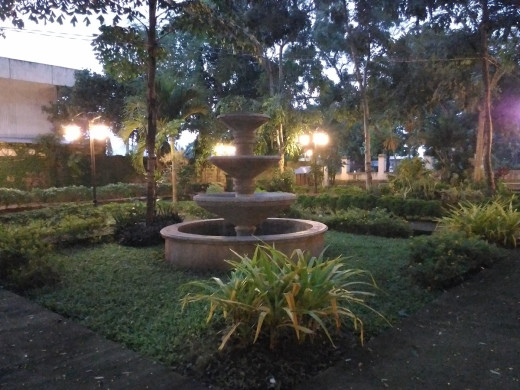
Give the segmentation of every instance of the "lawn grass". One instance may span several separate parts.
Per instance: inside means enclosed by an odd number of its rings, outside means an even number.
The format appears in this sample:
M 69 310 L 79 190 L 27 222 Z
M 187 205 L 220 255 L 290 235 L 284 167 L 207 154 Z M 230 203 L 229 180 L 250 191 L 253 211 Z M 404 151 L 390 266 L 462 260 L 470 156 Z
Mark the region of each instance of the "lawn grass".
M 59 264 L 62 271 L 62 284 L 56 289 L 35 291 L 32 298 L 37 302 L 92 329 L 108 338 L 121 343 L 138 352 L 173 366 L 185 363 L 190 355 L 190 345 L 206 338 L 214 340 L 214 328 L 207 328 L 205 322 L 208 309 L 201 304 L 193 304 L 182 312 L 180 301 L 186 292 L 182 285 L 194 279 L 206 279 L 213 275 L 177 270 L 164 261 L 163 245 L 149 248 L 130 248 L 111 243 L 64 249 L 54 255 L 53 260 Z M 403 272 L 408 260 L 408 241 L 404 239 L 392 239 L 369 236 L 359 236 L 331 231 L 326 234 L 326 257 L 346 256 L 350 268 L 360 268 L 370 271 L 379 287 L 376 297 L 370 298 L 369 304 L 393 323 L 403 316 L 413 313 L 434 297 L 432 293 L 414 286 Z M 365 328 L 369 335 L 377 333 L 389 325 L 378 316 L 365 310 Z
M 407 316 L 411 315 L 436 297 L 438 293 L 426 290 L 414 284 L 406 271 L 409 260 L 409 239 L 354 235 L 332 231 L 328 231 L 326 237 L 326 254 L 330 257 L 341 255 L 346 257 L 350 268 L 357 268 L 369 271 L 379 287 L 375 296 L 367 299 L 369 305 L 383 315 L 388 322 L 392 324 Z M 368 335 L 377 334 L 389 325 L 385 320 L 369 311 L 365 311 L 365 325 Z

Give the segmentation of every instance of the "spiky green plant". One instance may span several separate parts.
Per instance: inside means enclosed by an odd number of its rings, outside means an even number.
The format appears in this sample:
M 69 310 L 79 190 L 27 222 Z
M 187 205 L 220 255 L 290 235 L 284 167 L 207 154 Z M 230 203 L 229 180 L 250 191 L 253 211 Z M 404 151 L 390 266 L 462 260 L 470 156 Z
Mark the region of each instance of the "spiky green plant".
M 232 335 L 239 334 L 255 342 L 264 331 L 269 335 L 269 344 L 271 349 L 275 348 L 282 329 L 292 328 L 298 341 L 304 341 L 307 335 L 314 335 L 321 330 L 334 345 L 329 329 L 331 325 L 339 329 L 345 319 L 351 321 L 355 330 L 359 331 L 363 341 L 363 322 L 354 310 L 355 306 L 367 306 L 363 298 L 374 294 L 363 288 L 375 286 L 375 282 L 369 273 L 363 270 L 347 268 L 343 256 L 328 260 L 322 255 L 315 257 L 301 250 L 296 250 L 289 256 L 269 245 L 259 245 L 251 258 L 247 256 L 240 256 L 238 261 L 229 261 L 233 268 L 229 280 L 225 281 L 217 277 L 204 281 L 197 281 L 187 284 L 194 291 L 187 294 L 183 299 L 183 309 L 188 303 L 200 301 L 209 301 L 208 323 L 213 319 L 216 312 L 221 312 L 229 327 L 219 348 L 223 349 Z
M 504 247 L 517 247 L 517 242 L 520 238 L 520 212 L 512 206 L 512 200 L 508 200 L 497 198 L 483 204 L 477 204 L 469 202 L 461 203 L 457 206 L 450 209 L 450 213 L 446 216 L 438 220 L 440 230 L 450 230 L 463 232 L 469 237 L 477 237 Z

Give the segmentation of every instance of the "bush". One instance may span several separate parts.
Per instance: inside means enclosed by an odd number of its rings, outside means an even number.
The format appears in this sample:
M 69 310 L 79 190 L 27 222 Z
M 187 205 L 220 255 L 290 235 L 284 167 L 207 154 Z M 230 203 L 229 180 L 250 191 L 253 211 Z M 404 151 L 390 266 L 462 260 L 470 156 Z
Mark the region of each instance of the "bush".
M 506 256 L 505 252 L 474 237 L 468 237 L 460 232 L 447 233 L 435 234 L 431 236 L 420 236 L 412 239 L 411 244 L 410 264 L 408 270 L 414 282 L 428 288 L 439 289 L 451 287 L 461 282 L 468 274 L 476 271 L 483 267 L 487 267 Z
M 346 269 L 342 256 L 328 261 L 322 255 L 313 257 L 297 249 L 290 257 L 270 246 L 257 246 L 252 258 L 239 256 L 239 261 L 229 261 L 233 268 L 228 282 L 215 277 L 210 280 L 192 282 L 187 286 L 195 292 L 186 295 L 183 300 L 183 307 L 188 303 L 206 300 L 209 304 L 208 322 L 212 319 L 217 311 L 221 312 L 229 326 L 219 348 L 224 348 L 230 337 L 239 335 L 255 344 L 261 334 L 267 333 L 270 348 L 275 349 L 281 333 L 285 328 L 293 331 L 296 339 L 302 342 L 318 332 L 323 332 L 333 344 L 329 328 L 331 324 L 340 329 L 343 319 L 350 320 L 363 336 L 363 323 L 354 310 L 354 306 L 367 306 L 362 299 L 371 293 L 363 291 L 363 287 L 373 286 L 374 282 L 365 270 Z M 368 276 L 368 282 L 358 280 L 360 276 Z
M 0 202 L 3 206 L 8 207 L 14 205 L 20 205 L 26 203 L 30 203 L 34 201 L 30 193 L 21 190 L 8 188 L 0 188 Z
M 68 204 L 59 206 L 6 214 L 0 216 L 0 222 L 22 233 L 24 229 L 30 232 L 33 236 L 37 237 L 44 236 L 46 241 L 55 245 L 63 246 L 87 240 L 92 241 L 96 241 L 102 236 L 109 234 L 110 215 L 105 207 L 88 207 L 72 204 Z
M 278 170 L 274 173 L 272 178 L 268 184 L 266 189 L 270 192 L 286 192 L 293 193 L 295 185 L 295 175 L 293 170 L 286 168 L 283 173 Z
M 22 293 L 34 288 L 38 288 L 47 285 L 53 285 L 59 281 L 58 273 L 50 261 L 48 256 L 52 250 L 53 246 L 48 238 L 50 230 L 40 223 L 33 223 L 29 225 L 23 226 L 0 225 L 0 278 L 7 287 L 15 291 Z
M 224 191 L 224 189 L 222 185 L 218 183 L 211 183 L 206 190 L 207 195 L 208 194 L 212 194 L 223 193 Z
M 326 224 L 331 229 L 354 234 L 371 235 L 386 237 L 400 237 L 407 238 L 412 235 L 412 230 L 407 221 L 393 215 L 382 209 L 376 208 L 370 211 L 354 208 L 352 208 L 346 211 L 342 211 L 332 216 L 322 218 L 321 221 Z
M 409 199 L 393 196 L 376 196 L 372 194 L 343 194 L 338 197 L 332 196 L 325 194 L 317 196 L 305 195 L 298 196 L 296 204 L 300 207 L 308 210 L 312 212 L 333 213 L 343 210 L 347 210 L 351 208 L 357 208 L 367 210 L 378 208 L 384 209 L 398 216 L 408 218 L 436 218 L 441 217 L 444 213 L 441 202 L 436 200 Z
M 500 246 L 509 247 L 517 247 L 517 241 L 520 237 L 520 212 L 513 207 L 512 200 L 507 201 L 499 198 L 480 205 L 468 202 L 459 204 L 458 207 L 452 207 L 448 215 L 438 220 L 439 224 L 439 229 L 462 232 L 469 236 L 480 238 Z
M 59 203 L 92 201 L 92 189 L 85 186 L 69 186 L 67 187 L 35 188 L 31 191 L 25 191 L 7 188 L 0 188 L 0 204 L 6 207 L 15 205 L 18 206 L 34 203 Z M 145 184 L 135 183 L 116 183 L 97 187 L 97 196 L 99 200 L 125 199 L 128 198 L 140 198 L 146 196 L 146 188 Z M 157 186 L 157 196 L 171 196 L 171 184 L 166 184 L 162 183 Z
M 437 183 L 433 179 L 431 175 L 432 171 L 426 169 L 421 159 L 416 157 L 414 158 L 402 160 L 396 169 L 395 175 L 389 175 L 389 186 L 395 195 L 397 194 L 404 198 L 413 197 L 423 199 L 433 199 L 435 196 L 435 191 Z
M 114 213 L 115 225 L 114 233 L 118 242 L 122 245 L 136 247 L 141 247 L 157 245 L 163 242 L 160 232 L 161 229 L 169 225 L 182 222 L 182 219 L 172 204 L 164 202 L 157 202 L 156 213 L 153 223 L 149 225 L 146 224 L 146 204 L 137 202 L 131 207 Z

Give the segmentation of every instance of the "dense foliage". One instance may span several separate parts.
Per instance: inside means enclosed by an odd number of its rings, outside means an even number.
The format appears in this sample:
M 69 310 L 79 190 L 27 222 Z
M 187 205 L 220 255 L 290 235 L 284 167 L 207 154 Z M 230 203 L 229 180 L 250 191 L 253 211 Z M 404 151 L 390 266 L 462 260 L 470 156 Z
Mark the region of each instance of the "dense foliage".
M 365 210 L 371 210 L 375 208 L 385 209 L 389 212 L 401 217 L 412 218 L 433 218 L 443 216 L 443 209 L 442 202 L 438 200 L 404 199 L 401 197 L 388 195 L 380 196 L 364 193 L 357 194 L 342 194 L 337 196 L 326 194 L 317 196 L 303 195 L 298 196 L 296 205 L 305 210 L 317 213 L 335 213 L 348 210 L 350 208 L 357 208 Z
M 478 272 L 481 268 L 491 266 L 494 262 L 503 259 L 507 256 L 506 252 L 475 237 L 469 237 L 459 231 L 428 236 L 414 237 L 411 243 L 410 263 L 407 271 L 415 282 L 427 288 L 440 289 L 452 287 L 460 283 L 471 273 Z
M 0 188 L 0 205 L 8 208 L 13 206 L 24 207 L 29 207 L 34 204 L 38 205 L 45 204 L 55 204 L 71 202 L 84 202 L 92 200 L 92 189 L 85 186 L 69 186 L 67 187 L 54 187 L 42 189 L 38 188 L 28 191 L 6 188 Z M 119 200 L 133 198 L 140 198 L 146 196 L 146 189 L 144 184 L 134 183 L 115 183 L 97 187 L 97 197 L 98 201 Z M 161 196 L 169 196 L 171 193 L 171 185 L 167 184 L 162 184 L 158 186 L 157 193 Z
M 474 203 L 468 202 L 460 204 L 451 208 L 449 213 L 439 220 L 439 228 L 448 231 L 456 231 L 464 233 L 469 237 L 474 237 L 482 239 L 490 243 L 505 247 L 516 247 L 520 236 L 520 211 L 513 206 L 513 200 L 496 198 L 484 203 Z

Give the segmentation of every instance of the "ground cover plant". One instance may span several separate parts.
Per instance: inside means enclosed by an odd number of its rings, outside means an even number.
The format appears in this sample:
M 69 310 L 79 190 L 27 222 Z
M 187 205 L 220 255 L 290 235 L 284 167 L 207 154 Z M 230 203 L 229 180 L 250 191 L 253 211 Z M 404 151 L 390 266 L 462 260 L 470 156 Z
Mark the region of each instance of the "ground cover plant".
M 331 335 L 337 347 L 333 348 L 326 336 L 316 337 L 312 343 L 298 344 L 292 337 L 282 338 L 274 354 L 269 348 L 269 338 L 261 336 L 256 344 L 246 347 L 232 341 L 222 352 L 217 351 L 224 335 L 220 332 L 224 319 L 217 315 L 212 326 L 206 327 L 208 305 L 193 302 L 183 313 L 181 299 L 187 294 L 186 283 L 215 276 L 225 279 L 227 274 L 204 274 L 175 270 L 165 263 L 162 245 L 146 248 L 123 247 L 114 243 L 105 243 L 100 245 L 63 248 L 51 257 L 60 270 L 62 283 L 56 288 L 41 289 L 32 291 L 33 299 L 55 311 L 69 317 L 109 338 L 171 366 L 179 372 L 228 389 L 259 389 L 271 386 L 273 379 L 280 389 L 286 389 L 336 362 L 360 346 L 351 326 L 342 328 L 342 332 L 333 331 Z M 393 323 L 414 312 L 436 295 L 415 285 L 402 271 L 406 267 L 409 251 L 408 240 L 358 236 L 329 231 L 326 236 L 327 257 L 342 256 L 347 268 L 360 268 L 370 272 L 378 284 L 379 289 L 374 297 L 367 297 L 367 303 Z M 381 317 L 367 309 L 360 308 L 359 316 L 364 319 L 365 335 L 367 339 L 389 326 Z

